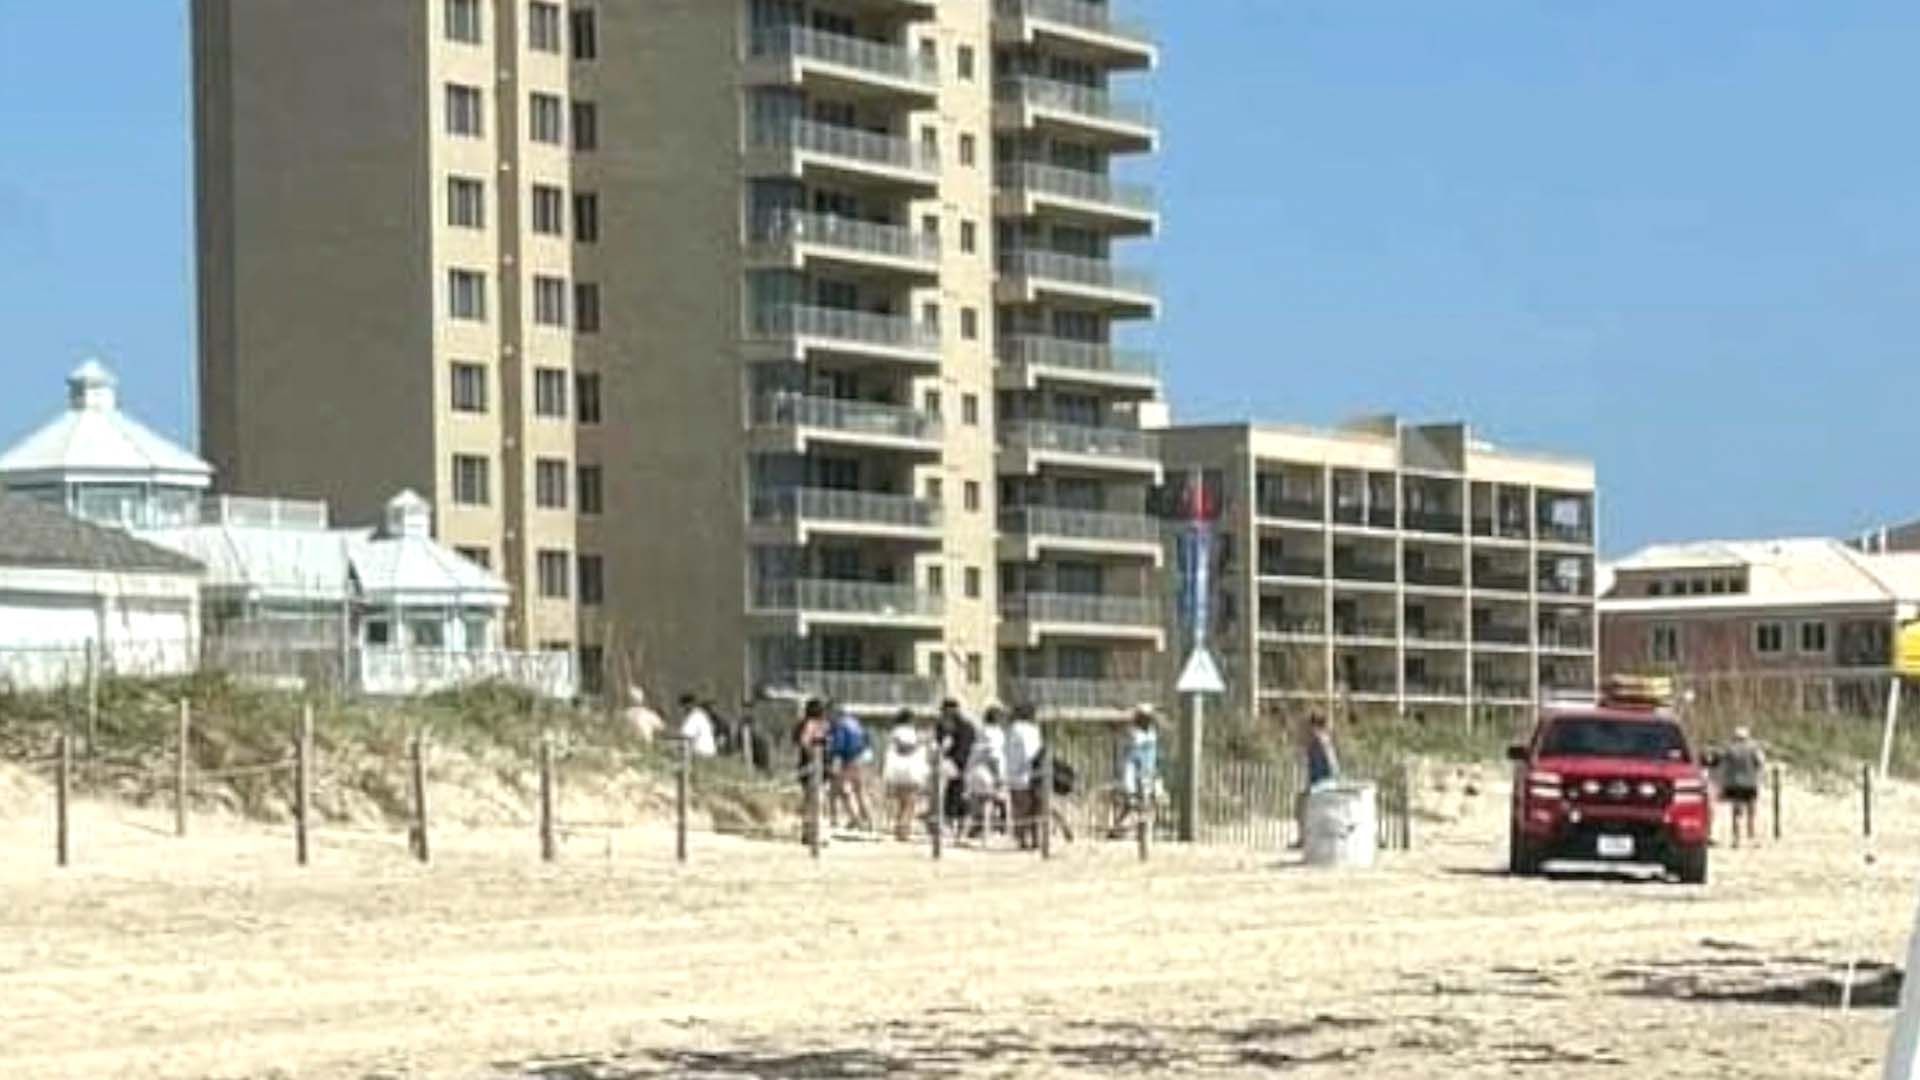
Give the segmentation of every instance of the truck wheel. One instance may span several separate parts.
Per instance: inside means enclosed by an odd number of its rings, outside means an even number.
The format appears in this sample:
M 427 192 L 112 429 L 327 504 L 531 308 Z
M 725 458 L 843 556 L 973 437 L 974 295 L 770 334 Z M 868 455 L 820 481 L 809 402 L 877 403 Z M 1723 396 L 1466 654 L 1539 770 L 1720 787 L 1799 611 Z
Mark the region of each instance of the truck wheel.
M 1517 834 L 1510 838 L 1510 872 L 1513 876 L 1528 877 L 1536 876 L 1540 873 L 1541 860 L 1536 850 Z
M 1698 847 L 1681 849 L 1672 864 L 1671 870 L 1683 884 L 1702 885 L 1708 881 L 1708 848 L 1703 845 Z

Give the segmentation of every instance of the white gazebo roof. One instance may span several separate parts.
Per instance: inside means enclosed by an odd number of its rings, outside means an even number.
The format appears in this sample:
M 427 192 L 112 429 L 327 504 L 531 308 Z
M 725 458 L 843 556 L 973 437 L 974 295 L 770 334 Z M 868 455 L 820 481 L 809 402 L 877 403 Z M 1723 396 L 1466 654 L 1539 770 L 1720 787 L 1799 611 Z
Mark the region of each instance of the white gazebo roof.
M 116 379 L 98 360 L 89 360 L 69 375 L 69 409 L 0 455 L 0 483 L 21 486 L 30 483 L 93 481 L 147 482 L 172 487 L 203 489 L 210 487 L 214 470 L 208 463 L 119 410 Z

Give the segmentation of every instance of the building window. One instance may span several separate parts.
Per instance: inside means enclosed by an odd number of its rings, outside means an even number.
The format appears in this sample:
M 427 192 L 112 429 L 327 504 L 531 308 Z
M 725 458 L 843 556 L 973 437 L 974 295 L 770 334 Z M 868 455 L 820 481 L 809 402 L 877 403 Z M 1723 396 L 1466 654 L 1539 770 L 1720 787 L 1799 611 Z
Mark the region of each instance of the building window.
M 604 601 L 604 559 L 598 555 L 581 554 L 577 559 L 578 599 L 583 606 L 600 606 Z
M 596 193 L 577 193 L 573 199 L 574 223 L 574 235 L 577 243 L 590 244 L 599 242 L 598 198 Z
M 598 283 L 576 283 L 574 287 L 574 305 L 575 329 L 582 334 L 598 333 L 601 329 L 601 298 Z
M 579 649 L 579 657 L 578 688 L 583 695 L 598 696 L 604 692 L 605 684 L 605 656 L 603 646 L 583 645 Z
M 1782 624 L 1775 622 L 1757 623 L 1754 629 L 1754 651 L 1758 654 L 1766 655 L 1779 654 L 1785 650 L 1785 638 Z
M 550 599 L 568 599 L 571 591 L 570 570 L 570 560 L 567 552 L 559 550 L 540 550 L 537 555 L 537 574 L 540 597 Z
M 977 567 L 967 567 L 964 573 L 964 589 L 966 597 L 970 599 L 979 599 L 982 592 L 982 571 Z
M 461 84 L 447 84 L 445 91 L 445 121 L 448 134 L 475 138 L 484 137 L 484 122 L 481 89 Z
M 453 176 L 448 178 L 448 222 L 453 227 L 484 229 L 486 225 L 485 202 L 485 186 L 483 181 L 467 177 Z
M 568 309 L 569 303 L 567 282 L 563 279 L 536 275 L 533 281 L 534 289 L 534 322 L 538 325 L 553 327 L 565 327 L 568 322 Z
M 980 422 L 980 400 L 977 394 L 965 393 L 962 399 L 962 422 L 969 426 L 977 426 Z
M 575 60 L 588 61 L 597 59 L 597 13 L 591 9 L 577 8 L 571 12 L 571 31 L 572 55 Z
M 977 149 L 975 136 L 971 134 L 962 134 L 959 141 L 960 164 L 964 166 L 972 166 L 975 162 Z
M 939 137 L 937 128 L 930 126 L 923 126 L 921 130 L 921 143 L 922 155 L 927 163 L 937 163 L 939 156 Z
M 455 548 L 457 554 L 469 562 L 481 568 L 491 570 L 492 562 L 490 549 L 483 547 L 463 547 Z
M 575 376 L 575 386 L 577 422 L 584 425 L 600 424 L 602 410 L 601 401 L 601 376 L 597 373 L 580 373 Z
M 444 0 L 445 37 L 449 40 L 479 45 L 483 40 L 482 17 L 480 0 Z
M 944 596 L 944 586 L 945 580 L 944 567 L 940 565 L 929 565 L 926 572 L 926 591 L 931 595 L 937 597 Z
M 976 252 L 977 242 L 977 226 L 975 222 L 969 221 L 962 221 L 960 225 L 960 247 L 962 252 L 970 254 Z
M 937 682 L 944 682 L 946 671 L 946 654 L 937 650 L 927 654 L 927 676 Z
M 968 683 L 972 685 L 980 685 L 984 678 L 982 654 L 977 653 L 968 653 L 966 659 L 966 667 Z
M 941 416 L 942 408 L 942 403 L 940 391 L 932 389 L 923 391 L 923 398 L 922 411 L 929 416 L 937 419 Z
M 935 504 L 943 502 L 943 480 L 938 477 L 927 477 L 924 481 L 923 489 L 925 501 Z
M 564 114 L 561 99 L 557 96 L 536 91 L 530 97 L 530 118 L 529 137 L 536 142 L 553 145 L 564 145 Z
M 1678 625 L 1666 624 L 1651 626 L 1649 642 L 1649 659 L 1655 663 L 1678 663 L 1680 656 L 1680 633 Z
M 975 70 L 976 56 L 974 47 L 969 45 L 960 45 L 957 51 L 957 73 L 962 80 L 971 81 L 975 76 Z
M 489 460 L 477 455 L 455 454 L 452 459 L 453 475 L 453 500 L 456 505 L 482 507 L 490 504 Z
M 970 512 L 980 511 L 982 490 L 979 481 L 968 480 L 964 483 L 963 492 L 964 509 Z
M 923 304 L 922 317 L 923 327 L 929 332 L 937 335 L 939 332 L 941 316 L 941 309 L 939 303 L 930 301 Z
M 568 399 L 568 373 L 562 369 L 544 367 L 535 369 L 534 378 L 535 402 L 535 416 L 553 419 L 565 419 L 569 416 Z
M 562 21 L 560 6 L 547 0 L 532 0 L 529 10 L 528 34 L 530 50 L 557 54 L 562 51 Z
M 551 185 L 537 184 L 532 187 L 532 229 L 536 234 L 562 236 L 565 231 L 564 211 L 565 207 L 565 193 L 559 188 Z
M 487 375 L 485 367 L 475 363 L 455 361 L 451 365 L 450 384 L 452 409 L 457 412 L 483 414 L 488 410 Z
M 604 506 L 603 477 L 601 466 L 595 465 L 580 465 L 577 471 L 577 510 L 581 515 L 594 516 L 602 514 Z
M 1648 583 L 1646 587 L 1646 595 L 1650 597 L 1658 597 L 1663 595 L 1665 591 L 1663 581 L 1655 580 Z
M 461 269 L 450 269 L 449 274 L 449 309 L 451 318 L 470 321 L 485 321 L 487 317 L 487 281 L 485 273 Z
M 573 137 L 573 150 L 580 152 L 590 152 L 598 150 L 597 121 L 597 106 L 590 102 L 577 102 L 572 105 Z
M 562 459 L 540 458 L 535 461 L 536 495 L 536 505 L 541 509 L 563 510 L 567 508 L 570 487 L 568 463 Z
M 979 333 L 979 313 L 975 308 L 962 308 L 960 320 L 961 334 L 963 340 L 973 341 L 978 339 Z
M 1804 654 L 1823 655 L 1828 652 L 1829 644 L 1828 624 L 1823 621 L 1807 621 L 1799 623 L 1799 651 Z

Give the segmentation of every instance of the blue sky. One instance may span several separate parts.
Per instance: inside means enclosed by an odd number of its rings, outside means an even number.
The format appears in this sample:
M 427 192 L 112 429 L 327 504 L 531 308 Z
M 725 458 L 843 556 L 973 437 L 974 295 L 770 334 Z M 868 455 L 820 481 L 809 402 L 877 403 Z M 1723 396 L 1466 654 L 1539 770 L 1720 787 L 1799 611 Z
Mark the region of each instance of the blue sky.
M 1152 5 L 1165 53 L 1154 87 L 1164 125 L 1162 239 L 1135 254 L 1161 273 L 1167 316 L 1155 332 L 1181 418 L 1331 422 L 1362 411 L 1469 420 L 1496 441 L 1595 457 L 1602 471 L 1605 546 L 1616 552 L 1652 539 L 1840 531 L 1920 513 L 1920 488 L 1899 482 L 1920 396 L 1920 156 L 1908 107 L 1920 89 L 1920 5 L 1894 1 L 1702 0 L 1687 3 L 1185 0 Z M 193 405 L 190 121 L 185 0 L 42 3 L 0 1 L 0 326 L 0 442 L 16 437 L 57 405 L 62 374 L 95 351 L 119 368 L 130 404 L 159 428 L 189 436 Z M 88 41 L 86 63 L 52 43 Z

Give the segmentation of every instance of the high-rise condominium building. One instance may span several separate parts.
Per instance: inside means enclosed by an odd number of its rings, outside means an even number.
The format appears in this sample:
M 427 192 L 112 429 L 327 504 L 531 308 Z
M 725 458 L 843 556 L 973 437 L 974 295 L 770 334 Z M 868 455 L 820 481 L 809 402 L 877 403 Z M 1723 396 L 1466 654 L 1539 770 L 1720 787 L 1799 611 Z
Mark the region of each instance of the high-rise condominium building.
M 1173 428 L 1163 434 L 1171 483 L 1186 484 L 1197 471 L 1221 508 L 1213 645 L 1220 657 L 1235 708 L 1284 717 L 1325 710 L 1458 723 L 1468 716 L 1513 722 L 1544 696 L 1594 693 L 1595 671 L 1595 470 L 1590 462 L 1505 450 L 1477 440 L 1463 424 L 1410 425 L 1384 417 L 1333 431 L 1245 424 Z
M 439 537 L 500 570 L 516 587 L 510 642 L 579 650 L 586 678 L 635 675 L 658 695 L 689 689 L 723 698 L 760 687 L 824 695 L 867 709 L 999 696 L 1092 713 L 1123 707 L 1155 668 L 1158 535 L 1144 511 L 1160 467 L 1138 409 L 1160 393 L 1152 360 L 1118 346 L 1120 327 L 1156 313 L 1153 284 L 1115 258 L 1116 241 L 1155 231 L 1154 198 L 1115 165 L 1156 146 L 1152 114 L 1114 83 L 1155 64 L 1155 46 L 1098 0 L 195 0 L 203 447 L 236 489 L 328 498 L 348 514 L 369 512 L 400 486 L 431 493 Z

